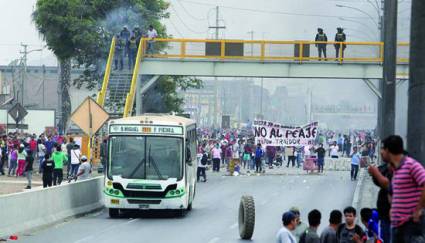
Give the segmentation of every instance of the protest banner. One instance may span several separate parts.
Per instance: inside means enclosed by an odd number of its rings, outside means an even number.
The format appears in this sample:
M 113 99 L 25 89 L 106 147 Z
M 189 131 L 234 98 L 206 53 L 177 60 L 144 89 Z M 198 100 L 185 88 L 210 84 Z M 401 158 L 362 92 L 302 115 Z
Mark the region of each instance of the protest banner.
M 314 142 L 318 133 L 318 122 L 313 122 L 306 125 L 297 127 L 291 126 L 286 126 L 268 121 L 254 121 L 253 126 L 253 130 L 256 144 L 260 143 L 263 147 L 270 146 L 301 146 L 310 145 L 314 144 Z

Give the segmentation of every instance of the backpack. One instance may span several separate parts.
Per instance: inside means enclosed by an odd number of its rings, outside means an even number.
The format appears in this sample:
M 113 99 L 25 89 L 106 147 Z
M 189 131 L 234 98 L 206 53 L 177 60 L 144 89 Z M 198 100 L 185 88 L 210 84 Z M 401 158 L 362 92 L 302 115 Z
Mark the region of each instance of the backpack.
M 201 159 L 201 164 L 203 165 L 207 165 L 208 159 L 207 155 L 205 154 L 204 153 Z

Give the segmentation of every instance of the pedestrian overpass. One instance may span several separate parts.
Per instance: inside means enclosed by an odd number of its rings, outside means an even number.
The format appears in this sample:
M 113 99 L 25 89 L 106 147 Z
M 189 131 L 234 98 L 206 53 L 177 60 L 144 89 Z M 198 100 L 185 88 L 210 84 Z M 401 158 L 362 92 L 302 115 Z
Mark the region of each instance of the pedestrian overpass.
M 379 92 L 370 80 L 383 78 L 383 42 L 330 42 L 296 41 L 241 40 L 215 40 L 193 39 L 156 39 L 152 42 L 153 51 L 147 49 L 149 39 L 143 39 L 140 43 L 135 64 L 132 73 L 131 81 L 127 80 L 129 88 L 126 97 L 122 116 L 128 116 L 132 113 L 136 95 L 147 90 L 156 80 L 160 75 L 174 75 L 216 77 L 254 77 L 277 78 L 303 78 L 326 79 L 362 79 L 379 97 Z M 397 50 L 398 61 L 397 70 L 397 79 L 407 79 L 408 75 L 409 43 L 399 43 Z M 102 88 L 98 96 L 98 103 L 104 105 L 108 90 L 108 86 L 115 46 L 115 39 L 113 39 L 109 55 Z M 327 45 L 327 58 L 318 56 L 317 45 Z M 145 84 L 141 84 L 141 78 L 144 74 L 152 78 Z

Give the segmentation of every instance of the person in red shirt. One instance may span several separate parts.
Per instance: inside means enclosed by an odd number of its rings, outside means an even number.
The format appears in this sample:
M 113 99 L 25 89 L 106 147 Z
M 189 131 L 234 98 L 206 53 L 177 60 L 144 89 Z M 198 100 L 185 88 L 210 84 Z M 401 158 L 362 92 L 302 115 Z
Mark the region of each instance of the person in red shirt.
M 29 146 L 31 153 L 32 151 L 32 156 L 35 157 L 37 150 L 37 141 L 36 141 L 34 136 L 32 136 L 29 142 Z

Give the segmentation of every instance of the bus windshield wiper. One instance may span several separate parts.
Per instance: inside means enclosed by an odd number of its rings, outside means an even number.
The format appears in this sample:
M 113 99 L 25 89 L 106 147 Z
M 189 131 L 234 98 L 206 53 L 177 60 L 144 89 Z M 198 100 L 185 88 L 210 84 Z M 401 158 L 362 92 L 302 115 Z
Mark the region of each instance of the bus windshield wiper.
M 164 180 L 161 173 L 160 172 L 160 171 L 155 161 L 151 156 L 151 144 L 149 147 L 149 152 L 148 156 L 149 166 L 150 166 L 152 160 L 152 164 L 156 173 L 160 180 Z
M 142 159 L 132 172 L 129 176 L 128 178 L 132 178 L 134 175 L 140 168 L 144 163 L 145 165 L 146 160 L 144 159 Z

